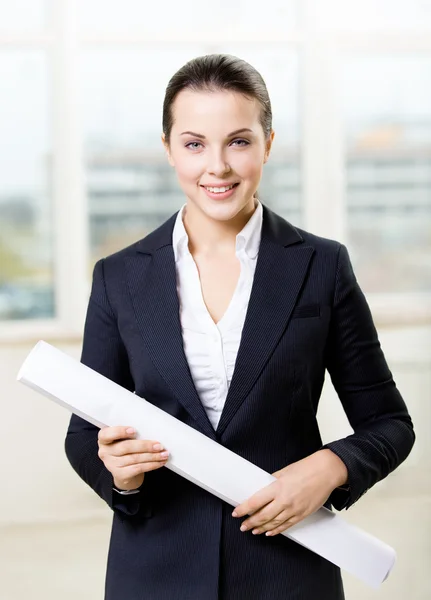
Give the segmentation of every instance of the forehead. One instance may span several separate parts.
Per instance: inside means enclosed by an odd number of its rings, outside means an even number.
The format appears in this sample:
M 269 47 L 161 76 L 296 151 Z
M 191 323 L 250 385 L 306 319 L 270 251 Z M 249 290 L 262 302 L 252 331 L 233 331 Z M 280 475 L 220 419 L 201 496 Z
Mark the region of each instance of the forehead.
M 233 91 L 216 91 L 212 92 L 202 91 L 182 90 L 175 99 L 173 106 L 174 128 L 183 130 L 188 129 L 204 134 L 204 128 L 231 131 L 244 127 L 254 128 L 259 124 L 260 110 L 259 102 L 254 98 L 250 98 Z

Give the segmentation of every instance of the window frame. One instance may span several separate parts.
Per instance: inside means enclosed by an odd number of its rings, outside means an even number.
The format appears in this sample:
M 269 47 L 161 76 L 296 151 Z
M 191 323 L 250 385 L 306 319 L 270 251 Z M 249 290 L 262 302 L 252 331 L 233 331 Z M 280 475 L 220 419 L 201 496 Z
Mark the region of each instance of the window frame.
M 0 321 L 0 344 L 41 339 L 79 340 L 82 336 L 90 284 L 88 271 L 89 239 L 88 207 L 85 187 L 83 135 L 80 106 L 79 55 L 81 48 L 96 45 L 122 46 L 169 42 L 184 43 L 202 42 L 209 51 L 220 46 L 220 32 L 214 32 L 214 39 L 185 31 L 161 31 L 149 36 L 111 34 L 107 36 L 83 34 L 78 29 L 78 0 L 47 0 L 50 13 L 49 24 L 45 33 L 18 35 L 0 33 L 0 50 L 7 47 L 34 47 L 46 52 L 51 71 L 51 90 L 53 151 L 52 172 L 52 224 L 54 232 L 54 283 L 57 315 L 48 320 Z M 284 33 L 282 24 L 275 24 L 275 30 L 236 35 L 228 34 L 221 42 L 250 43 L 269 43 L 280 42 L 291 45 L 298 52 L 300 67 L 300 158 L 302 173 L 302 200 L 304 228 L 316 234 L 346 243 L 345 164 L 343 123 L 339 104 L 337 73 L 338 62 L 345 52 L 366 53 L 425 53 L 431 55 L 431 24 L 427 31 L 358 32 L 334 30 L 317 30 L 313 28 L 313 9 L 317 0 L 301 0 L 298 4 L 298 30 Z M 380 294 L 366 293 L 377 326 L 413 325 L 431 322 L 431 293 Z

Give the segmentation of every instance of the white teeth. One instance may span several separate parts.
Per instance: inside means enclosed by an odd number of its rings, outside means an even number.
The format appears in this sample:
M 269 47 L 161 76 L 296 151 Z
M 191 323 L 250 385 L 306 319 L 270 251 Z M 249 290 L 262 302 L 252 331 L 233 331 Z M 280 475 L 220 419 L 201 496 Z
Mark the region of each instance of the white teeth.
M 205 186 L 207 190 L 213 193 L 222 193 L 227 191 L 233 188 L 235 186 L 233 185 L 226 187 L 209 187 Z

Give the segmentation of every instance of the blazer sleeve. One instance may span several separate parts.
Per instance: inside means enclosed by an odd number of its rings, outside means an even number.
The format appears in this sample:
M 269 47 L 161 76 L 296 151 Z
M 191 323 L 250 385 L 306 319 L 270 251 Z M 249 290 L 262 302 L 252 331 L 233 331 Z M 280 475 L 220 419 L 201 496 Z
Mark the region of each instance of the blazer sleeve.
M 326 366 L 354 433 L 347 437 L 322 446 L 331 450 L 345 463 L 348 471 L 348 485 L 346 490 L 336 488 L 329 500 L 337 510 L 350 507 L 369 489 L 400 465 L 410 453 L 415 440 L 413 426 L 404 401 L 395 384 L 380 345 L 369 307 L 355 277 L 346 247 L 340 244 L 332 315 L 328 341 Z
M 85 321 L 81 362 L 130 391 L 134 391 L 134 384 L 130 373 L 127 354 L 118 330 L 116 317 L 109 303 L 104 280 L 104 260 L 102 259 L 94 266 L 92 288 Z M 65 450 L 67 458 L 76 472 L 113 510 L 132 515 L 140 511 L 145 503 L 142 497 L 143 493 L 125 496 L 120 495 L 113 490 L 113 478 L 98 455 L 98 427 L 73 414 L 70 421 L 65 441 Z

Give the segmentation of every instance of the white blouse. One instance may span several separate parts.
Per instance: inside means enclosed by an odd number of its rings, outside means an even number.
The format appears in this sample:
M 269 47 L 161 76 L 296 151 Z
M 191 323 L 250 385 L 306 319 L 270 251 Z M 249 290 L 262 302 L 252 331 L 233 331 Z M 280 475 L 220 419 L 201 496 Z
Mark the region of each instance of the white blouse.
M 241 269 L 237 285 L 230 303 L 225 313 L 219 322 L 215 324 L 207 309 L 203 299 L 198 270 L 193 258 L 188 249 L 188 237 L 182 220 L 185 204 L 179 211 L 173 231 L 173 246 L 176 264 L 177 284 L 184 349 L 194 383 L 203 406 L 215 430 L 217 427 L 226 398 L 233 373 L 250 296 L 260 243 L 263 211 L 261 203 L 257 201 L 256 210 L 240 233 L 236 237 L 236 255 L 240 261 Z

